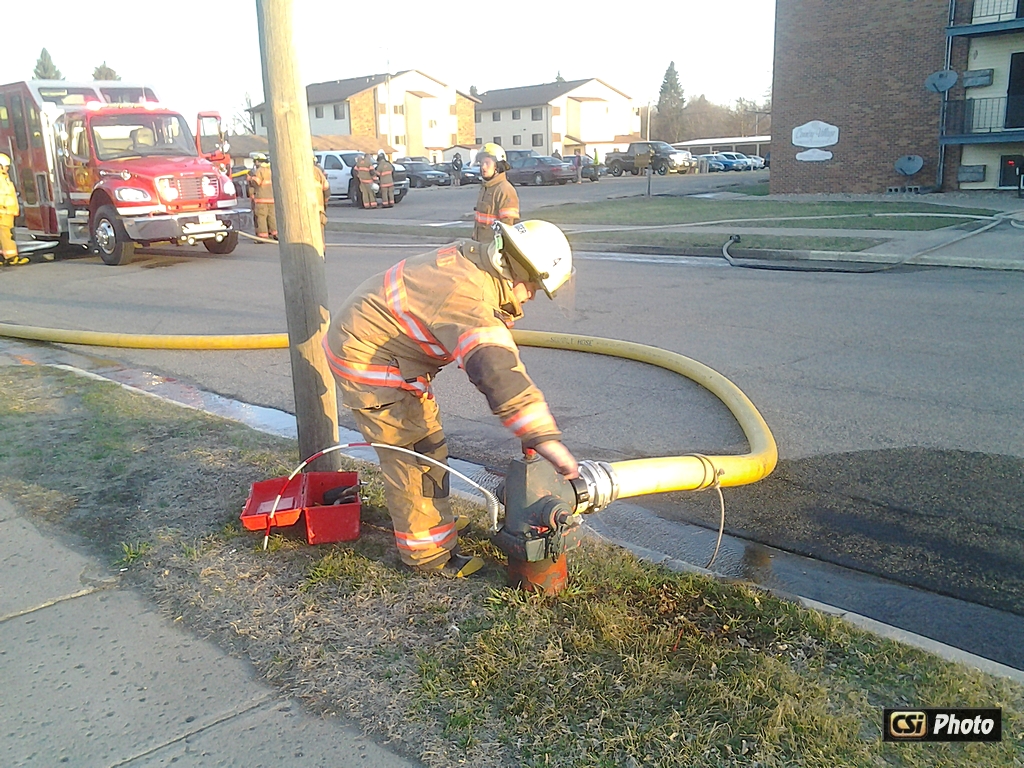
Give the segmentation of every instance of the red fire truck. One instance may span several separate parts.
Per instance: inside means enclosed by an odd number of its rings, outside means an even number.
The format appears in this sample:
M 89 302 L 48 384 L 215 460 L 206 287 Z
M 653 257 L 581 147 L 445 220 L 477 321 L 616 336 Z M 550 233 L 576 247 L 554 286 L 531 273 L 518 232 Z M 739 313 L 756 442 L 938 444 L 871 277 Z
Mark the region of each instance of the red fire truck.
M 23 209 L 15 230 L 30 234 L 34 239 L 88 245 L 110 266 L 129 263 L 137 245 L 165 242 L 193 245 L 200 242 L 212 253 L 228 254 L 237 246 L 238 232 L 251 227 L 251 211 L 238 207 L 234 185 L 223 169 L 231 166 L 217 113 L 200 113 L 195 138 L 183 116 L 158 104 L 151 89 L 119 83 L 66 83 L 62 81 L 25 81 L 0 86 L 0 150 L 12 157 L 11 173 Z

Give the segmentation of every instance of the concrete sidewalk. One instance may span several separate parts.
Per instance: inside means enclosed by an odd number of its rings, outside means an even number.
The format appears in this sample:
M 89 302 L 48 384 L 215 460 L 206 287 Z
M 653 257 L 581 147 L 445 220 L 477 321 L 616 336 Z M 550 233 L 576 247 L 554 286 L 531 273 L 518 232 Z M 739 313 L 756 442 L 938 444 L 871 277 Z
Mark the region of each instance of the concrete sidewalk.
M 0 498 L 0 678 L 3 682 L 0 717 L 0 762 L 4 766 L 216 766 L 412 768 L 421 764 L 388 752 L 343 721 L 310 715 L 294 700 L 258 680 L 254 668 L 157 613 L 151 604 L 121 582 L 107 565 L 85 556 L 42 534 L 10 505 Z

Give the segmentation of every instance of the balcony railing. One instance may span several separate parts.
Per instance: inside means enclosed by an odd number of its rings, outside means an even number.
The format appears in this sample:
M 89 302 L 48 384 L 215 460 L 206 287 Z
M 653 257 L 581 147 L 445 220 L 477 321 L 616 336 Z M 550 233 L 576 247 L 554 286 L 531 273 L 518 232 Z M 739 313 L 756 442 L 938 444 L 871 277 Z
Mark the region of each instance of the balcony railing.
M 947 101 L 942 136 L 963 136 L 981 134 L 1003 133 L 1009 131 L 1024 131 L 1024 96 L 1010 96 L 989 98 Z
M 985 24 L 1012 20 L 1021 17 L 1024 4 L 1019 0 L 975 0 L 972 15 L 972 24 Z

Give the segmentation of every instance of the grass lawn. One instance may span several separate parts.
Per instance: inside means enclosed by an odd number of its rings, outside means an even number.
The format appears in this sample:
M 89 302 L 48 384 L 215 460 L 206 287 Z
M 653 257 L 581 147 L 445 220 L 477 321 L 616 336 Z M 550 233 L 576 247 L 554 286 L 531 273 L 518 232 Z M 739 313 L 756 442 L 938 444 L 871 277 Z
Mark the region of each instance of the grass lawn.
M 558 598 L 535 597 L 505 587 L 502 560 L 476 521 L 462 544 L 488 561 L 481 578 L 452 582 L 411 574 L 399 565 L 375 468 L 359 467 L 368 487 L 359 542 L 310 548 L 288 528 L 273 537 L 270 552 L 260 551 L 261 535 L 240 530 L 237 518 L 251 482 L 286 474 L 297 461 L 295 444 L 222 420 L 44 366 L 0 367 L 0 493 L 41 525 L 79 536 L 161 606 L 167 614 L 251 659 L 262 675 L 319 712 L 347 716 L 429 766 L 557 766 L 602 767 L 757 766 L 1020 766 L 1024 757 L 1024 687 L 855 630 L 842 622 L 749 588 L 647 565 L 623 551 L 591 541 L 570 556 L 570 587 Z M 883 744 L 880 738 L 883 706 L 1003 707 L 1003 742 L 996 744 Z M 478 516 L 483 512 L 460 502 L 460 508 Z
M 797 221 L 749 223 L 750 226 L 781 226 L 915 230 L 925 230 L 970 223 L 971 219 L 927 218 L 901 218 L 871 215 L 885 213 L 947 213 L 988 216 L 995 212 L 985 209 L 968 209 L 924 203 L 830 202 L 803 203 L 775 201 L 768 199 L 734 200 L 714 200 L 680 197 L 636 197 L 616 200 L 545 207 L 530 211 L 531 216 L 559 224 L 643 225 L 648 226 L 776 217 L 855 216 L 855 218 L 813 219 Z

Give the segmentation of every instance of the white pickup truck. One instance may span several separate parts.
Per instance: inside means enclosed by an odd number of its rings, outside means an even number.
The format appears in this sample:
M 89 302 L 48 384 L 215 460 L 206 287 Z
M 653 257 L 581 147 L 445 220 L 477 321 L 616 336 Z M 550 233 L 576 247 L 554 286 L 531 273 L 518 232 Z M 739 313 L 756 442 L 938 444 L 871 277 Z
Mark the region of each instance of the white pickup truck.
M 356 206 L 361 206 L 361 199 L 358 189 L 358 182 L 353 176 L 352 169 L 362 152 L 347 150 L 315 150 L 313 154 L 328 180 L 330 185 L 331 198 L 347 198 Z M 411 187 L 404 166 L 394 163 L 395 170 L 393 174 L 395 203 L 400 203 Z M 375 194 L 380 197 L 379 187 L 375 181 L 373 185 Z

